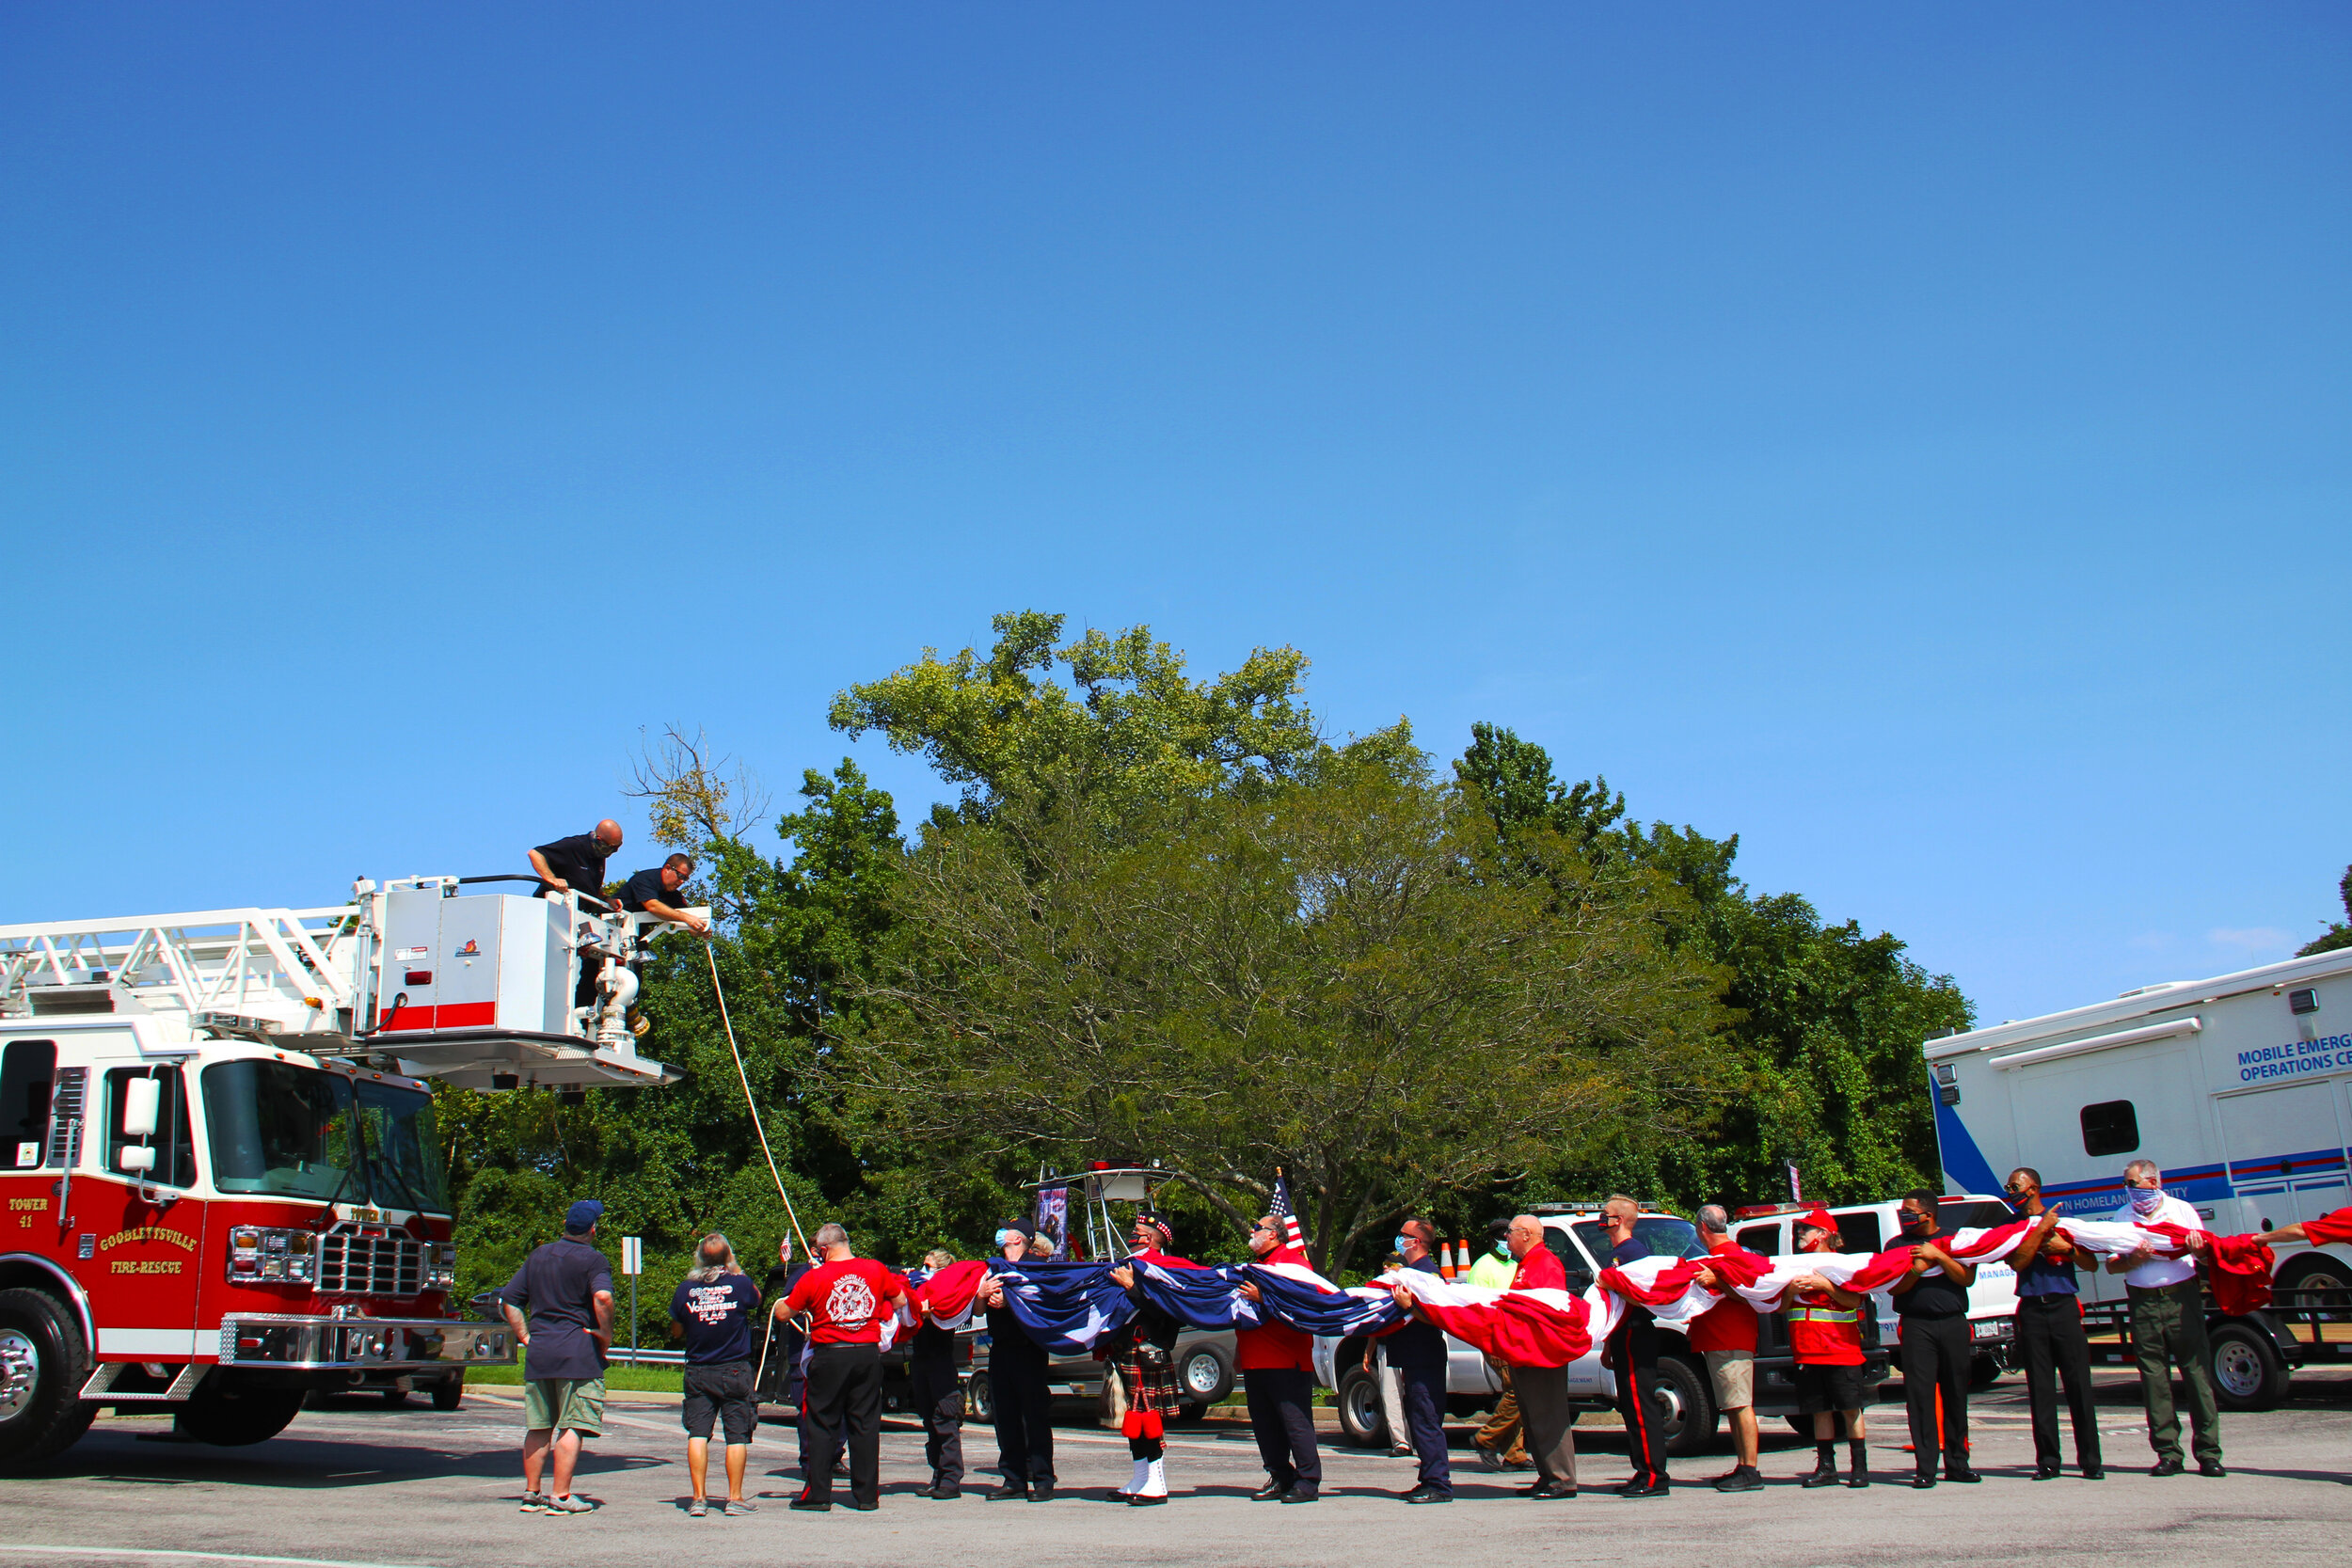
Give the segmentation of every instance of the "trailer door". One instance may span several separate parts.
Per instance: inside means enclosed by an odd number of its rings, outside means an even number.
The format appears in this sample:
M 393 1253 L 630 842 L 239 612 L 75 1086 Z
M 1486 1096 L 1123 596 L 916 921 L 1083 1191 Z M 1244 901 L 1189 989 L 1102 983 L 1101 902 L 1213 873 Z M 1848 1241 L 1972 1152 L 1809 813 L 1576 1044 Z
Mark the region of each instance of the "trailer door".
M 2230 1179 L 2236 1195 L 2254 1203 L 2265 1229 L 2318 1216 L 2346 1205 L 2346 1140 L 2338 1107 L 2338 1088 L 2332 1082 L 2294 1085 L 2220 1099 L 2219 1104 Z

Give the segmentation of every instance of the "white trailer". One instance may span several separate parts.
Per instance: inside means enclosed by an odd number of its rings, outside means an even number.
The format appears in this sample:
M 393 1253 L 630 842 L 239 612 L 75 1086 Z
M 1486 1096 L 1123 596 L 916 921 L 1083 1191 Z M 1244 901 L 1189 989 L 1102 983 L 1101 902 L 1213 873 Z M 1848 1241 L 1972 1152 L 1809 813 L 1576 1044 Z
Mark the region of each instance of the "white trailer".
M 2041 1175 L 2045 1199 L 2078 1216 L 2109 1217 L 2124 1204 L 2123 1169 L 2134 1159 L 2156 1162 L 2168 1191 L 2188 1202 L 2216 1234 L 2272 1229 L 2351 1205 L 2346 1154 L 2352 1148 L 2352 950 L 2340 950 L 2207 979 L 2146 986 L 2107 1002 L 1926 1041 L 1923 1048 L 1946 1185 L 1950 1192 L 1999 1192 L 2010 1169 L 2029 1166 Z M 2286 1363 L 2329 1354 L 2319 1325 L 2352 1304 L 2352 1247 L 2280 1247 L 2281 1306 L 2311 1307 L 2308 1336 L 2260 1314 L 2242 1348 L 2251 1354 L 2266 1338 Z M 2120 1301 L 2123 1281 L 2104 1272 L 2081 1275 L 2089 1302 Z M 2217 1363 L 2227 1394 L 2233 1374 Z M 2235 1377 L 2244 1397 L 2249 1368 Z

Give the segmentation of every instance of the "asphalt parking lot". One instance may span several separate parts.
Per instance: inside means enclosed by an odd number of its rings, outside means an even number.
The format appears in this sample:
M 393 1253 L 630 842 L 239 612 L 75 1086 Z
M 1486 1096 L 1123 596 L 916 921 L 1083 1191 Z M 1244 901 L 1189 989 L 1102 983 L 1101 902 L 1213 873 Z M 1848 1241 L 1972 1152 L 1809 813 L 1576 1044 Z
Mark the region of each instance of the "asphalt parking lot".
M 1442 1508 L 1406 1508 L 1390 1494 L 1410 1483 L 1411 1463 L 1336 1446 L 1327 1449 L 1325 1500 L 1308 1508 L 1248 1502 L 1263 1476 L 1245 1426 L 1217 1420 L 1184 1428 L 1170 1439 L 1171 1505 L 1145 1513 L 1098 1500 L 1128 1473 L 1123 1442 L 1073 1412 L 1057 1436 L 1063 1494 L 1050 1504 L 983 1501 L 977 1473 L 962 1500 L 933 1501 L 910 1495 L 925 1480 L 920 1432 L 894 1419 L 883 1436 L 883 1508 L 873 1513 L 793 1514 L 785 1506 L 797 1486 L 792 1433 L 765 1426 L 753 1451 L 753 1519 L 687 1518 L 682 1437 L 670 1404 L 616 1399 L 578 1488 L 599 1505 L 595 1513 L 561 1519 L 517 1513 L 516 1410 L 509 1390 L 473 1388 L 457 1413 L 349 1405 L 306 1413 L 278 1440 L 228 1450 L 164 1441 L 165 1420 L 109 1418 L 47 1472 L 0 1483 L 0 1559 L 55 1565 L 282 1563 L 503 1568 L 518 1565 L 670 1563 L 717 1556 L 804 1564 L 972 1561 L 1061 1564 L 1145 1557 L 1163 1564 L 1351 1564 L 1391 1549 L 1466 1565 L 1608 1559 L 1613 1563 L 1875 1564 L 1905 1560 L 1945 1562 L 2342 1564 L 2352 1534 L 2352 1377 L 2305 1374 L 2282 1409 L 2224 1418 L 2229 1479 L 2153 1479 L 2132 1379 L 2105 1370 L 2100 1416 L 2110 1479 L 2034 1483 L 2022 1382 L 2011 1376 L 1972 1404 L 1972 1440 L 1984 1484 L 1910 1490 L 1899 1405 L 1874 1409 L 1873 1455 L 1883 1482 L 1864 1492 L 1795 1487 L 1812 1454 L 1779 1420 L 1766 1422 L 1765 1492 L 1727 1496 L 1692 1484 L 1660 1501 L 1627 1501 L 1600 1490 L 1629 1473 L 1619 1432 L 1591 1420 L 1578 1426 L 1583 1496 L 1542 1504 L 1515 1496 L 1525 1476 L 1485 1474 L 1467 1462 L 1468 1426 L 1454 1429 L 1459 1500 Z M 1677 1481 L 1702 1480 L 1728 1466 L 1720 1452 L 1677 1464 Z M 969 1461 L 993 1463 L 993 1437 L 968 1433 Z

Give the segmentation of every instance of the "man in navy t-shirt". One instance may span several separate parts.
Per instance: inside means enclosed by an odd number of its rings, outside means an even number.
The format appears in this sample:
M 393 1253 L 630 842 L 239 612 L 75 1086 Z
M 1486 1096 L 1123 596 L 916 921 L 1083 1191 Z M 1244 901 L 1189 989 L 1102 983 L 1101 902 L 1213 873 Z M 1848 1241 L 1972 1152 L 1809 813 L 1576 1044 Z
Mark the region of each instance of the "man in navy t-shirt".
M 571 1495 L 571 1483 L 582 1438 L 600 1435 L 607 1351 L 612 1341 L 613 1304 L 610 1263 L 592 1243 L 604 1206 L 596 1199 L 580 1199 L 567 1210 L 563 1239 L 536 1247 L 499 1293 L 503 1311 L 525 1354 L 523 1372 L 526 1433 L 523 1454 L 526 1490 L 521 1508 L 526 1512 L 559 1514 L 590 1512 L 591 1504 Z M 542 1467 L 551 1465 L 550 1489 L 541 1493 Z
M 723 1234 L 711 1233 L 698 1244 L 697 1265 L 675 1291 L 669 1313 L 686 1343 L 681 1419 L 689 1436 L 689 1473 L 692 1490 L 690 1515 L 706 1516 L 707 1449 L 714 1422 L 723 1431 L 728 1488 L 725 1513 L 735 1517 L 754 1511 L 742 1494 L 749 1445 L 758 1418 L 752 1361 L 753 1326 L 762 1299 L 755 1283 L 739 1270 L 730 1243 Z

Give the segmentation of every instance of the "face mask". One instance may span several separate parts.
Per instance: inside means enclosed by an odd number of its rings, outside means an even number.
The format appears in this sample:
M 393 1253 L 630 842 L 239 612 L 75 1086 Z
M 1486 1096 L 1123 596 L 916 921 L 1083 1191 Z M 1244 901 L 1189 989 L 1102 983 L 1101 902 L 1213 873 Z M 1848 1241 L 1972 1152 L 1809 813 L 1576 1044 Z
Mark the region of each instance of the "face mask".
M 1915 1235 L 1925 1233 L 1928 1225 L 1924 1218 L 1905 1212 L 1900 1215 L 1899 1227 L 1904 1235 Z
M 1406 1254 L 1409 1249 L 1411 1239 L 1402 1234 L 1398 1234 L 1393 1239 L 1394 1249 L 1401 1255 Z
M 2154 1212 L 2161 1203 L 2165 1196 L 2161 1187 L 2142 1189 L 2134 1188 L 2130 1194 L 2132 1208 L 2137 1214 L 2146 1215 Z
M 1510 1249 L 1508 1240 L 1498 1240 L 1495 1244 L 1494 1251 L 1497 1257 L 1507 1259 L 1510 1256 Z
M 994 1237 L 995 1245 L 1000 1249 L 1009 1244 L 1020 1236 L 1019 1232 L 1008 1228 L 998 1230 Z

